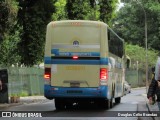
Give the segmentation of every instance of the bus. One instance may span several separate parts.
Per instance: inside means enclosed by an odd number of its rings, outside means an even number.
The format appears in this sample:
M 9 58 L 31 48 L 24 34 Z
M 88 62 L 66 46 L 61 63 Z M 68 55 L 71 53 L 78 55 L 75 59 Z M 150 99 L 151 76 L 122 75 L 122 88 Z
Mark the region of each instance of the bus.
M 85 105 L 85 103 L 93 103 L 105 109 L 110 109 L 113 105 L 113 99 L 116 103 L 120 103 L 121 98 L 124 94 L 125 67 L 125 59 L 124 44 L 124 40 L 119 37 L 108 25 L 102 22 L 98 21 L 76 20 L 67 20 L 63 21 L 56 21 L 50 22 L 47 26 L 44 62 L 45 66 L 44 71 L 44 82 L 45 80 L 44 89 L 44 95 L 46 98 L 51 100 L 54 99 L 56 109 L 64 109 L 73 105 L 74 104 Z

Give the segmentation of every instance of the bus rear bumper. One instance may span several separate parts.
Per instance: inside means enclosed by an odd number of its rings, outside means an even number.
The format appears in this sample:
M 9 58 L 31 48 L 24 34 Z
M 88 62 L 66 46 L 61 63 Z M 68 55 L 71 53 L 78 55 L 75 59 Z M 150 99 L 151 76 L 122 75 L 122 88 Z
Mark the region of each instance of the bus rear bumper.
M 107 94 L 108 88 L 107 86 L 102 86 L 95 88 L 97 87 L 93 88 L 78 88 L 62 87 L 58 87 L 47 85 L 45 85 L 44 88 L 44 96 L 47 98 L 107 98 Z

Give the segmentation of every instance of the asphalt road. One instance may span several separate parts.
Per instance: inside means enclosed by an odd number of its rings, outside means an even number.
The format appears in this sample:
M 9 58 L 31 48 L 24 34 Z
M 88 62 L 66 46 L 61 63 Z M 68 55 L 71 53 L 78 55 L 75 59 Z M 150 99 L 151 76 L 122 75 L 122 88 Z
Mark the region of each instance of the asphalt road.
M 145 88 L 140 88 L 142 89 L 132 89 L 131 93 L 126 95 L 127 96 L 122 97 L 121 102 L 122 103 L 112 106 L 114 107 L 108 110 L 104 110 L 97 107 L 99 106 L 94 105 L 90 106 L 82 106 L 84 107 L 76 106 L 76 105 L 69 109 L 68 109 L 61 111 L 57 111 L 55 108 L 54 104 L 54 100 L 43 102 L 34 103 L 30 104 L 26 104 L 18 106 L 10 107 L 4 110 L 7 111 L 18 111 L 22 113 L 24 111 L 29 111 L 27 112 L 33 111 L 34 113 L 39 112 L 40 112 L 40 114 L 36 114 L 39 115 L 41 114 L 43 117 L 42 118 L 16 118 L 12 118 L 12 120 L 17 120 L 22 119 L 22 120 L 26 119 L 26 120 L 30 119 L 43 120 L 52 120 L 50 119 L 56 120 L 54 119 L 61 120 L 67 120 L 65 119 L 72 120 L 107 120 L 143 120 L 143 118 L 146 120 L 152 120 L 151 117 L 142 117 L 140 116 L 144 113 L 143 112 L 147 114 L 148 109 L 147 108 L 145 105 L 146 103 L 146 96 L 144 95 L 146 92 Z M 7 120 L 11 118 L 9 118 L 0 118 L 0 120 Z M 141 111 L 143 113 L 142 114 L 137 112 L 137 111 Z M 127 115 L 128 115 L 128 117 L 124 117 Z M 129 116 L 132 115 L 132 117 Z M 44 116 L 48 116 L 46 117 L 44 117 Z

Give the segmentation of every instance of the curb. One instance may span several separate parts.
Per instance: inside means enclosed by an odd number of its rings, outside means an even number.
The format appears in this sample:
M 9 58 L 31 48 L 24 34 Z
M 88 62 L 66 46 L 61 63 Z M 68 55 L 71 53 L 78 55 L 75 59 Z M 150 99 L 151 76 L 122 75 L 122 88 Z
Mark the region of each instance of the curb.
M 26 97 L 20 97 L 20 102 L 18 103 L 0 103 L 0 110 L 4 109 L 8 107 L 17 106 L 25 104 L 30 104 L 34 103 L 43 102 L 47 99 L 46 98 L 42 96 L 30 96 Z
M 137 87 L 133 88 L 130 88 L 135 90 L 138 89 L 142 89 L 147 87 Z
M 151 113 L 152 113 L 150 110 L 150 109 L 147 103 L 146 102 L 146 106 L 150 114 Z M 150 117 L 154 120 L 156 119 L 154 117 Z
M 150 108 L 152 107 L 147 103 L 146 102 L 146 106 L 148 109 L 149 113 L 151 113 L 151 114 L 155 112 L 159 112 L 159 110 L 157 109 Z M 160 117 L 153 117 L 152 115 L 152 119 L 155 120 L 160 120 Z
M 13 103 L 5 104 L 7 103 L 3 104 L 0 104 L 0 110 L 8 107 L 17 106 L 24 104 L 22 103 Z
M 159 105 L 155 106 L 153 104 L 153 106 L 148 103 L 147 94 L 145 93 L 141 95 L 145 97 L 145 100 L 147 109 L 150 114 L 155 113 L 155 115 L 158 111 L 158 115 L 160 115 L 159 112 L 160 112 L 158 106 Z M 156 117 L 152 116 L 150 117 L 154 120 L 160 120 L 160 117 Z

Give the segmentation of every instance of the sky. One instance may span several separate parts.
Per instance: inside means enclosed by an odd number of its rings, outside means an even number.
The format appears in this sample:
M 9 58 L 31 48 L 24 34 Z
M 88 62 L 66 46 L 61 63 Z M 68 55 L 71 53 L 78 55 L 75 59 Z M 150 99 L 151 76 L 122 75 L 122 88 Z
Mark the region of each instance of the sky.
M 118 0 L 119 4 L 118 5 L 117 11 L 118 10 L 125 5 L 123 4 L 125 3 L 121 3 L 121 0 Z

